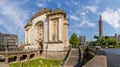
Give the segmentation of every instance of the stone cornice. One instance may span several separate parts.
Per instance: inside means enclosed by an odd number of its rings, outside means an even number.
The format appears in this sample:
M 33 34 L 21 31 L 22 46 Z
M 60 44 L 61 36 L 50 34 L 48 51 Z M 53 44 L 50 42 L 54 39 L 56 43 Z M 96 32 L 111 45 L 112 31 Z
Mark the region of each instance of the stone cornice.
M 51 12 L 51 10 L 47 8 L 44 8 L 39 11 L 40 12 L 35 13 L 35 14 L 31 19 L 31 20 L 39 16 L 48 12 Z
M 47 17 L 51 16 L 52 15 L 59 14 L 63 14 L 65 18 L 66 16 L 66 12 L 64 10 L 57 8 L 57 9 L 52 11 L 49 13 L 47 13 Z
M 64 23 L 64 25 L 68 25 L 69 27 L 69 24 L 68 23 Z
M 49 41 L 45 43 L 49 44 L 59 43 L 63 43 L 63 41 Z
M 32 25 L 31 21 L 30 23 L 29 21 L 24 27 L 24 28 L 28 28 L 27 27 Z
M 66 18 L 64 18 L 64 25 L 68 25 L 69 27 L 68 19 Z
M 30 23 L 29 21 L 24 27 L 24 28 L 28 28 L 27 27 L 32 25 L 31 21 L 34 19 L 35 18 L 46 13 L 47 17 L 57 14 L 61 14 L 64 15 L 65 19 L 66 17 L 66 12 L 63 10 L 59 8 L 58 8 L 54 10 L 48 9 L 49 8 L 44 8 L 39 11 L 40 12 L 35 13 L 35 15 L 30 19 Z

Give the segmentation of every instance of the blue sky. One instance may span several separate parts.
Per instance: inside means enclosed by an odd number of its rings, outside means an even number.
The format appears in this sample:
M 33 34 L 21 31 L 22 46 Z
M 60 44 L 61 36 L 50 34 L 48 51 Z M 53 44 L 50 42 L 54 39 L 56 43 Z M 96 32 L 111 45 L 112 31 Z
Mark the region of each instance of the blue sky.
M 24 32 L 24 28 L 25 24 L 29 21 L 32 16 L 42 8 L 46 8 L 53 9 L 60 8 L 66 11 L 67 15 L 67 17 L 69 20 L 69 25 L 70 23 L 69 30 L 69 37 L 70 37 L 72 33 L 76 33 L 78 36 L 82 36 L 83 35 L 87 37 L 87 40 L 93 40 L 93 36 L 96 35 L 98 35 L 98 24 L 99 16 L 102 15 L 104 36 L 105 35 L 114 35 L 115 33 L 120 34 L 120 0 L 2 0 L 0 3 L 0 32 L 4 33 L 17 34 L 19 37 L 19 39 L 24 41 L 24 36 L 25 36 Z

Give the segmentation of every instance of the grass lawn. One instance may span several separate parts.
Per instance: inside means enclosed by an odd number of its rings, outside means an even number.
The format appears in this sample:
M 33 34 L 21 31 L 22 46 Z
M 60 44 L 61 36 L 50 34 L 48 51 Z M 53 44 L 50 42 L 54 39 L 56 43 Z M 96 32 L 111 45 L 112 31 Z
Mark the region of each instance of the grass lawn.
M 9 64 L 10 66 L 11 67 L 54 67 L 52 66 L 59 67 L 61 65 L 62 61 L 63 60 L 57 60 L 49 59 L 37 58 L 39 59 L 30 60 L 23 62 L 13 63 Z

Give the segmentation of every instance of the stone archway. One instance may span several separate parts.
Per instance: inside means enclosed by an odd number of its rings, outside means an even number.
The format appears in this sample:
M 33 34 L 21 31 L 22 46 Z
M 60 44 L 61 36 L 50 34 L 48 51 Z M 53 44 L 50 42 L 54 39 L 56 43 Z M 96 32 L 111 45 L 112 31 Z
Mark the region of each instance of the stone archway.
M 40 53 L 43 49 L 43 39 L 44 35 L 43 37 L 44 33 L 43 35 L 44 29 L 44 23 L 42 21 L 38 21 L 35 25 L 34 29 L 36 30 L 35 34 L 36 32 L 35 36 L 35 40 L 36 44 L 34 44 L 38 46 L 37 49 L 40 50 Z

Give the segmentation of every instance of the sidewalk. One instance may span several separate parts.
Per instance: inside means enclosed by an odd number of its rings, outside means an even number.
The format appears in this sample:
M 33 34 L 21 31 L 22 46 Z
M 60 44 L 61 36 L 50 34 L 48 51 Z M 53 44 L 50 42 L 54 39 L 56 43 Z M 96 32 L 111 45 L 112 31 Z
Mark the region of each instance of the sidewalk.
M 94 57 L 84 65 L 81 67 L 107 67 L 107 59 L 105 55 L 97 55 Z
M 9 67 L 9 64 L 5 64 L 4 62 L 0 62 L 0 67 Z

